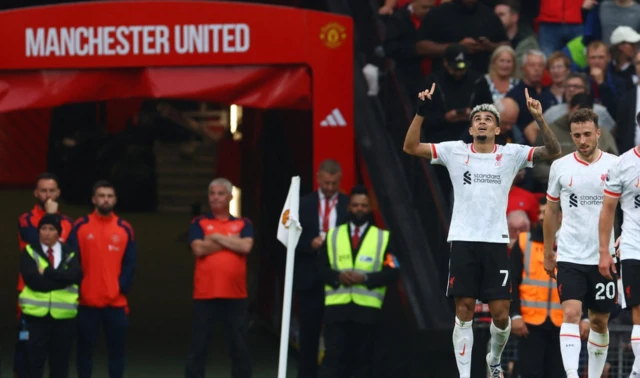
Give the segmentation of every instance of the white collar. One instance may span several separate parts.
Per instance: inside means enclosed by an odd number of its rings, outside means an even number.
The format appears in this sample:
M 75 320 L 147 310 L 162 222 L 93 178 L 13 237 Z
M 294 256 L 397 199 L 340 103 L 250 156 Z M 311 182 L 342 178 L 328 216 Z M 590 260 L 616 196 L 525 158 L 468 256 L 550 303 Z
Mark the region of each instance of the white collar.
M 359 226 L 356 226 L 354 223 L 350 222 L 349 224 L 350 224 L 351 229 L 356 229 L 354 228 L 358 227 L 361 232 L 368 227 L 368 222 L 366 222 L 363 224 Z
M 57 253 L 61 253 L 61 244 L 60 242 L 56 242 L 51 248 L 52 248 L 54 254 Z M 49 248 L 49 247 L 41 243 L 41 247 L 46 256 L 46 254 Z

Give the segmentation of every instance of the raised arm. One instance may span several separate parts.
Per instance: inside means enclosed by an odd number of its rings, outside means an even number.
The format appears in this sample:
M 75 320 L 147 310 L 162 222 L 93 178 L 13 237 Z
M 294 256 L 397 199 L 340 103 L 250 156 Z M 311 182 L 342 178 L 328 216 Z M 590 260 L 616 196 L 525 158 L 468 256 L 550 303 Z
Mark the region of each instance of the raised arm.
M 549 127 L 545 120 L 544 120 L 541 103 L 537 100 L 529 96 L 528 89 L 525 88 L 525 95 L 528 109 L 540 129 L 544 145 L 540 147 L 535 148 L 533 156 L 534 162 L 541 160 L 553 160 L 560 157 L 561 151 L 560 145 L 555 135 Z
M 409 127 L 406 136 L 403 148 L 404 152 L 411 155 L 428 159 L 432 158 L 431 143 L 420 143 L 421 127 L 424 120 L 424 113 L 427 106 L 427 101 L 431 101 L 431 97 L 435 89 L 435 84 L 434 82 L 431 88 L 432 89 L 423 91 L 418 94 L 418 104 L 416 114 Z

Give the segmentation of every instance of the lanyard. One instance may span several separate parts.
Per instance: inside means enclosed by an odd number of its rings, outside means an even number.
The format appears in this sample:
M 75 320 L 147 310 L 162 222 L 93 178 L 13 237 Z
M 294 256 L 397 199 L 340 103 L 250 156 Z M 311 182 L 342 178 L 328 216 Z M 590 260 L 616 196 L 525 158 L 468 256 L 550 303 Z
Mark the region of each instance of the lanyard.
M 326 206 L 323 212 L 322 206 L 322 202 L 323 201 L 319 200 L 318 205 L 318 213 L 320 214 L 320 218 L 324 221 L 325 216 L 329 217 L 332 210 L 333 210 L 337 202 L 338 198 L 338 196 L 337 196 L 332 200 L 331 200 L 328 206 L 328 209 Z M 322 227 L 322 223 L 320 226 Z M 325 200 L 326 202 L 326 197 Z

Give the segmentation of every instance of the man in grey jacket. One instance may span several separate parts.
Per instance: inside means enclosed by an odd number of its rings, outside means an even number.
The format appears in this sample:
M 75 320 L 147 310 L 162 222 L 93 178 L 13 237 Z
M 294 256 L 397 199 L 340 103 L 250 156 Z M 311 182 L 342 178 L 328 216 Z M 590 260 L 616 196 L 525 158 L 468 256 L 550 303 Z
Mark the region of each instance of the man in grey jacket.
M 543 115 L 549 124 L 569 113 L 570 103 L 574 95 L 581 93 L 589 94 L 588 78 L 585 74 L 572 72 L 567 77 L 565 84 L 565 103 L 555 105 L 546 110 Z M 608 111 L 606 107 L 600 104 L 594 104 L 593 109 L 599 118 L 598 124 L 600 128 L 610 131 L 615 127 L 615 121 Z
M 561 157 L 567 155 L 576 151 L 576 146 L 572 139 L 570 132 L 570 128 L 569 117 L 576 111 L 583 108 L 588 108 L 593 109 L 593 99 L 587 93 L 580 93 L 573 96 L 570 103 L 568 113 L 548 125 L 556 136 L 561 147 Z M 546 191 L 550 169 L 552 161 L 539 161 L 533 168 L 533 176 L 536 181 L 536 191 Z M 602 151 L 617 155 L 619 154 L 615 140 L 610 132 L 600 126 L 601 134 L 598 143 L 599 147 Z M 539 146 L 543 145 L 542 137 L 539 134 L 534 145 Z M 598 119 L 598 127 L 601 123 Z

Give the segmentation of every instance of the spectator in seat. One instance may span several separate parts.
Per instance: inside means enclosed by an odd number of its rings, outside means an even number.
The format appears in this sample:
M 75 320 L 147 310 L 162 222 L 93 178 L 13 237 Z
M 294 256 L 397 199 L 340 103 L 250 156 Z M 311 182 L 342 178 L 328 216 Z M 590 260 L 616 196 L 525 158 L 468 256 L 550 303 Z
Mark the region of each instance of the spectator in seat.
M 620 151 L 627 151 L 640 144 L 640 133 L 639 120 L 640 106 L 638 106 L 638 101 L 640 89 L 640 81 L 636 81 L 636 85 L 631 89 L 624 93 L 620 100 L 616 117 L 617 125 L 615 135 L 617 146 Z M 633 63 L 636 71 L 636 75 L 640 75 L 640 51 L 637 51 L 634 57 Z
M 500 144 L 507 143 L 527 144 L 524 136 L 516 124 L 520 110 L 518 104 L 513 98 L 505 97 L 496 103 L 496 107 L 500 113 L 500 133 L 496 139 L 496 143 Z M 505 139 L 498 139 L 503 138 Z
M 423 88 L 430 88 L 435 83 L 438 89 L 436 95 L 432 98 L 430 107 L 425 112 L 425 131 L 429 139 L 433 143 L 463 139 L 463 136 L 468 135 L 470 111 L 477 105 L 493 102 L 487 83 L 482 74 L 470 69 L 469 51 L 462 45 L 452 44 L 445 51 L 444 67 L 435 71 L 426 78 Z M 441 184 L 444 196 L 449 200 L 452 193 L 451 181 L 447 169 L 438 165 L 433 167 Z
M 562 1 L 554 0 L 540 0 L 540 12 L 538 17 L 539 25 L 539 43 L 542 51 L 548 58 L 554 52 L 560 50 L 572 39 L 582 34 L 582 10 L 583 0 L 566 0 Z
M 422 89 L 420 85 L 422 77 L 430 73 L 431 67 L 431 60 L 418 54 L 416 50 L 416 44 L 418 37 L 418 32 L 421 22 L 424 17 L 434 6 L 435 0 L 413 0 L 411 3 L 395 12 L 387 21 L 387 34 L 383 45 L 386 56 L 394 60 L 395 64 L 395 73 L 405 93 L 412 102 L 416 94 Z
M 543 112 L 556 103 L 556 99 L 549 89 L 543 86 L 541 82 L 544 74 L 545 64 L 545 56 L 540 50 L 532 50 L 524 54 L 522 68 L 523 77 L 519 84 L 509 91 L 506 96 L 514 99 L 517 103 L 520 109 L 526 109 L 525 88 L 528 89 L 529 96 L 541 102 Z M 534 120 L 530 113 L 526 111 L 520 112 L 516 123 L 523 133 L 525 133 L 525 128 Z
M 556 136 L 561 146 L 561 157 L 576 151 L 576 147 L 571 135 L 569 120 L 570 116 L 576 111 L 583 108 L 594 109 L 593 99 L 586 93 L 579 93 L 574 95 L 569 103 L 568 113 L 553 122 L 549 123 L 549 126 Z M 551 162 L 539 162 L 532 168 L 533 176 L 537 185 L 534 189 L 542 191 L 546 190 L 547 186 Z M 602 151 L 617 155 L 619 152 L 614 139 L 610 132 L 606 129 L 600 128 L 601 133 L 598 141 L 599 147 Z M 539 146 L 543 144 L 542 137 L 538 136 L 534 145 Z
M 570 72 L 570 66 L 571 62 L 567 56 L 560 52 L 554 52 L 549 58 L 547 62 L 547 68 L 550 74 L 552 81 L 552 83 L 549 89 L 554 96 L 558 104 L 563 103 L 564 101 L 565 83 L 567 76 Z
M 515 52 L 518 68 L 516 71 L 519 76 L 520 72 L 519 62 L 522 62 L 522 58 L 527 51 L 538 49 L 539 47 L 536 36 L 531 29 L 519 25 L 520 15 L 520 8 L 518 0 L 499 0 L 494 8 L 495 13 L 500 19 L 504 27 L 511 46 Z
M 593 41 L 587 47 L 587 65 L 586 72 L 590 79 L 590 91 L 596 103 L 604 105 L 611 114 L 616 114 L 617 108 L 616 102 L 619 97 L 628 87 L 624 81 L 613 74 L 612 66 L 609 65 L 611 58 L 607 45 L 600 41 Z
M 514 210 L 507 215 L 507 219 L 509 232 L 509 248 L 511 249 L 517 240 L 519 234 L 523 232 L 527 232 L 530 230 L 531 226 L 527 213 L 523 210 Z
M 633 0 L 611 0 L 607 1 L 599 1 L 599 16 L 601 28 L 601 41 L 608 45 L 616 45 L 610 39 L 614 30 L 622 26 L 627 27 L 631 30 L 636 30 L 640 29 L 640 4 L 638 4 Z
M 611 48 L 612 60 L 610 64 L 613 74 L 626 83 L 627 89 L 631 89 L 634 85 L 632 77 L 636 73 L 632 62 L 634 53 L 637 48 L 640 41 L 640 35 L 633 29 L 627 26 L 620 26 L 613 31 L 611 37 Z M 635 5 L 640 8 L 640 5 L 636 4 Z
M 420 27 L 416 49 L 419 55 L 434 58 L 433 65 L 434 69 L 442 67 L 442 58 L 447 47 L 452 44 L 460 44 L 468 48 L 470 61 L 473 69 L 482 73 L 488 72 L 489 60 L 492 52 L 500 45 L 509 43 L 505 30 L 500 20 L 495 14 L 492 8 L 476 0 L 453 0 L 435 8 L 426 15 Z
M 565 92 L 564 97 L 566 103 L 557 104 L 551 107 L 544 112 L 544 117 L 547 121 L 550 124 L 564 115 L 568 114 L 570 106 L 569 104 L 574 96 L 579 93 L 585 93 L 589 94 L 589 82 L 588 78 L 584 73 L 573 72 L 568 74 L 565 84 Z M 599 117 L 599 127 L 610 131 L 615 127 L 615 121 L 613 117 L 602 104 L 594 104 L 593 109 Z
M 499 46 L 493 53 L 491 57 L 489 71 L 488 73 L 484 75 L 492 95 L 493 102 L 496 103 L 504 97 L 508 91 L 514 88 L 519 83 L 519 79 L 515 78 L 516 66 L 517 64 L 515 51 L 509 46 L 503 45 L 505 46 Z

